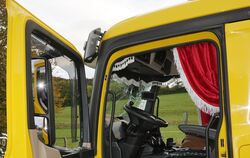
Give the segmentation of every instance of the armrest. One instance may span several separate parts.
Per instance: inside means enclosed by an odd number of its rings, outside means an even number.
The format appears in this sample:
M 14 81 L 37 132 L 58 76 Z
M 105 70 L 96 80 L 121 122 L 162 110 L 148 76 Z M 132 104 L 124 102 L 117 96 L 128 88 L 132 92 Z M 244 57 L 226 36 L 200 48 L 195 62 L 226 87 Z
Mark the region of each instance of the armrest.
M 184 133 L 189 135 L 196 136 L 204 138 L 206 137 L 206 126 L 192 125 L 186 124 L 182 124 L 178 126 L 180 130 Z M 217 133 L 216 129 L 211 129 L 210 127 L 209 132 L 209 139 L 215 140 L 216 136 L 216 131 Z

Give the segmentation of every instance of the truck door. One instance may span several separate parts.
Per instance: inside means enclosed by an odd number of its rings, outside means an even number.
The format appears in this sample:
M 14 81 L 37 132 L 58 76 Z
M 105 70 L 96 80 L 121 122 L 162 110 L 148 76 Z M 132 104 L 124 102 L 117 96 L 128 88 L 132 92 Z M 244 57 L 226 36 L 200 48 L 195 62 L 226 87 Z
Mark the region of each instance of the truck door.
M 7 0 L 8 22 L 7 57 L 7 101 L 7 124 L 8 142 L 5 157 L 26 157 L 45 158 L 53 157 L 57 158 L 64 157 L 92 157 L 92 151 L 90 141 L 90 134 L 85 72 L 83 61 L 80 54 L 73 45 L 42 22 L 26 10 L 15 1 Z
M 250 21 L 248 20 L 246 21 L 236 22 L 234 23 L 226 24 L 225 30 L 226 34 L 227 59 L 228 67 L 228 82 L 229 86 L 230 106 L 230 113 L 231 111 L 230 121 L 229 126 L 230 124 L 232 130 L 231 137 L 232 138 L 228 141 L 232 141 L 233 147 L 233 154 L 234 158 L 245 158 L 249 157 L 249 152 L 250 148 L 249 144 L 250 140 L 250 132 L 249 134 L 250 127 L 249 122 L 250 124 L 250 101 L 249 103 L 250 92 L 249 88 L 250 82 L 249 77 L 250 79 L 250 64 L 249 60 L 250 56 L 249 50 L 250 28 Z
M 132 155 L 128 148 L 120 148 L 118 147 L 125 145 L 115 140 L 121 138 L 114 136 L 113 140 L 106 139 L 112 137 L 111 130 L 113 133 L 112 124 L 108 122 L 115 116 L 121 116 L 114 113 L 107 113 L 114 109 L 109 106 L 111 102 L 108 96 L 109 92 L 116 91 L 121 96 L 122 92 L 126 97 L 127 91 L 132 83 L 140 88 L 141 83 L 149 83 L 156 80 L 161 81 L 156 79 L 149 80 L 153 75 L 152 70 L 158 71 L 167 70 L 163 72 L 170 74 L 162 75 L 163 77 L 170 76 L 172 65 L 175 66 L 178 58 L 174 58 L 170 59 L 170 55 L 175 54 L 175 49 L 179 49 L 179 46 L 187 46 L 191 44 L 199 44 L 202 42 L 212 42 L 217 49 L 216 50 L 215 57 L 218 62 L 218 67 L 214 68 L 214 70 L 218 70 L 219 76 L 217 79 L 221 84 L 223 75 L 222 70 L 222 66 L 221 59 L 222 57 L 220 41 L 214 32 L 209 30 L 196 33 L 192 33 L 169 38 L 161 39 L 140 44 L 131 44 L 131 46 L 124 47 L 117 44 L 114 49 L 108 47 L 112 47 L 113 45 L 107 47 L 103 46 L 103 50 L 108 52 L 101 52 L 105 55 L 100 56 L 98 60 L 102 62 L 97 63 L 96 73 L 99 76 L 95 76 L 95 89 L 94 96 L 97 97 L 93 100 L 91 115 L 100 116 L 97 120 L 98 126 L 98 131 L 93 131 L 93 133 L 97 132 L 96 137 L 96 145 L 98 150 L 96 150 L 96 157 L 118 157 L 122 155 L 121 157 L 135 157 L 143 152 L 143 151 L 134 147 L 141 146 L 133 142 L 128 142 L 132 151 L 136 154 Z M 205 148 L 207 149 L 206 153 L 202 156 L 211 157 L 225 157 L 227 154 L 227 146 L 226 129 L 225 114 L 223 110 L 225 106 L 223 99 L 224 90 L 223 89 L 223 83 L 218 88 L 218 94 L 220 98 L 218 102 L 220 112 L 217 118 L 211 117 L 210 121 L 212 122 L 217 119 L 217 123 L 212 127 L 210 123 L 206 125 L 207 134 L 203 136 L 207 143 Z M 119 103 L 119 97 L 113 99 L 114 97 L 112 99 L 116 101 L 116 106 L 111 106 L 117 109 L 117 114 L 123 113 L 125 111 L 119 112 L 119 110 L 126 106 L 126 100 L 128 105 L 131 98 L 123 99 Z M 158 61 L 154 61 L 159 54 L 165 54 L 169 56 L 170 65 L 165 62 L 166 60 L 162 62 L 160 60 L 166 58 L 162 57 Z M 137 41 L 134 35 L 129 41 L 126 34 L 126 36 L 117 39 L 122 40 L 121 45 L 132 41 L 137 42 Z M 138 69 L 143 67 L 137 63 L 142 61 L 147 64 L 144 69 Z M 211 135 L 210 129 L 215 131 L 215 137 L 211 138 L 208 136 Z M 127 139 L 128 134 L 127 133 L 120 139 Z M 130 77 L 135 77 L 139 74 L 144 74 L 135 79 Z M 163 64 L 160 66 L 152 66 L 153 64 L 157 65 L 157 63 Z M 150 74 L 146 77 L 142 81 L 143 75 Z M 119 86 L 123 86 L 122 90 L 119 91 Z M 102 82 L 99 81 L 102 76 L 103 78 Z M 124 83 L 124 86 L 118 83 Z M 139 38 L 143 36 L 135 36 Z M 148 65 L 150 69 L 146 69 Z M 178 77 L 178 73 L 174 74 Z M 129 73 L 134 75 L 129 76 Z M 130 91 L 128 94 L 133 94 Z M 201 51 L 200 54 L 205 53 Z M 114 72 L 117 70 L 121 72 Z M 144 141 L 137 141 L 140 143 Z M 123 77 L 127 74 L 126 78 Z M 100 103 L 99 107 L 96 106 Z M 154 57 L 151 56 L 152 53 Z M 151 72 L 146 72 L 148 70 Z

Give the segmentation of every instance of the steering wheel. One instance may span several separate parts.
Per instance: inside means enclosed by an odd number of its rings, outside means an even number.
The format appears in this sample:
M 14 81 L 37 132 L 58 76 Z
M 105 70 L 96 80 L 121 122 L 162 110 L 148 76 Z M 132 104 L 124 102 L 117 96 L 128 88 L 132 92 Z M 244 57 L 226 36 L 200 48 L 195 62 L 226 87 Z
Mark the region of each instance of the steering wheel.
M 140 109 L 133 107 L 130 102 L 129 104 L 124 105 L 124 110 L 128 113 L 130 120 L 132 123 L 138 126 L 143 126 L 145 127 L 143 128 L 148 130 L 157 128 L 162 127 L 167 127 L 168 125 L 168 123 L 164 120 L 160 118 L 146 112 Z

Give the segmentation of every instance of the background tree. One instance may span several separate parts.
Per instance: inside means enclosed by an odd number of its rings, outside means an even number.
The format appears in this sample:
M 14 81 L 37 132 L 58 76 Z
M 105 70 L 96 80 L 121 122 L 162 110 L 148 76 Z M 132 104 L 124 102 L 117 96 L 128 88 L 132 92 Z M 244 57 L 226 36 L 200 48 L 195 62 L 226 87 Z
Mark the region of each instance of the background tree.
M 71 95 L 69 94 L 65 94 L 65 90 L 66 91 L 70 88 L 66 87 L 63 87 L 64 85 L 67 86 L 67 83 L 64 83 L 64 80 L 58 77 L 54 77 L 52 81 L 53 83 L 53 90 L 54 100 L 55 108 L 56 112 L 58 112 L 65 106 L 65 102 L 67 98 L 68 97 L 72 97 L 70 96 L 65 96 L 67 95 Z
M 6 57 L 7 39 L 7 17 L 6 4 L 6 0 L 0 0 L 0 133 L 2 132 L 6 133 Z

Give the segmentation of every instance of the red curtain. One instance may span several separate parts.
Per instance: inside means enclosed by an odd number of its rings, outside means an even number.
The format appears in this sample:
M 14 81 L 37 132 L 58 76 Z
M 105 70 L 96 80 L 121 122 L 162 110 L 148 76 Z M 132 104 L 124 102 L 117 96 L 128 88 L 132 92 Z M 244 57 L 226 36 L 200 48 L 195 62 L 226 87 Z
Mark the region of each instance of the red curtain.
M 184 81 L 184 85 L 187 90 L 190 94 L 192 99 L 201 111 L 201 120 L 203 125 L 207 124 L 212 114 L 219 111 L 219 97 L 218 76 L 217 51 L 215 46 L 211 43 L 207 42 L 203 42 L 184 46 L 177 47 L 177 51 L 175 55 L 175 60 L 178 60 L 179 60 L 179 68 L 177 66 L 178 70 L 182 71 L 181 77 Z M 177 56 L 178 59 L 176 59 L 176 54 Z M 178 66 L 178 61 L 177 62 Z

